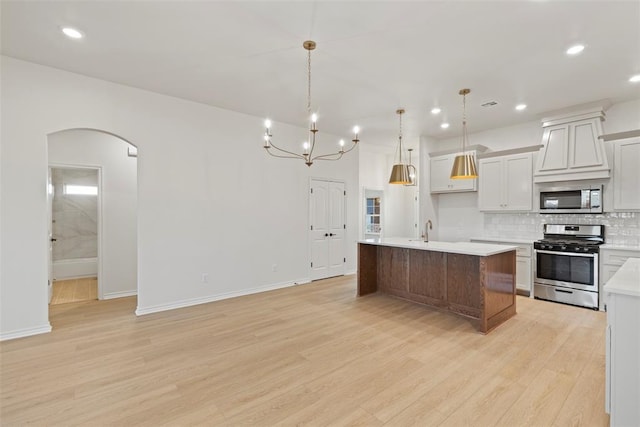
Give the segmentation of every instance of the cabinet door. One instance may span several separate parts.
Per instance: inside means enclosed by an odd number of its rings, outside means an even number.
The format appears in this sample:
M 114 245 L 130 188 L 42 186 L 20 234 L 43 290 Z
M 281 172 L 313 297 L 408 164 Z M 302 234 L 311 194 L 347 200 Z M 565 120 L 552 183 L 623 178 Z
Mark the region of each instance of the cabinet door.
M 446 306 L 446 268 L 447 254 L 442 252 L 415 250 L 410 250 L 408 291 L 412 300 L 436 306 Z
M 450 176 L 453 163 L 453 156 L 439 156 L 431 158 L 430 163 L 430 186 L 431 192 L 444 192 L 451 191 L 451 181 Z
M 455 192 L 472 191 L 476 191 L 477 187 L 477 179 L 450 179 L 451 172 L 455 158 L 458 153 L 454 154 L 432 157 L 430 161 L 430 189 L 432 193 Z
M 519 155 L 504 156 L 504 177 L 503 182 L 504 188 L 503 192 L 504 196 L 504 207 L 509 210 L 522 211 L 530 211 L 532 208 L 532 153 L 526 153 Z
M 544 146 L 538 159 L 537 171 L 550 171 L 568 169 L 568 155 L 569 133 L 569 128 L 568 124 L 562 124 L 560 125 L 550 126 L 545 128 L 543 134 L 542 142 Z
M 517 256 L 516 259 L 516 287 L 521 290 L 531 292 L 531 258 Z
M 407 289 L 408 275 L 409 249 L 380 246 L 378 253 L 378 288 L 384 292 L 394 295 L 405 297 L 408 295 Z
M 604 165 L 604 154 L 601 149 L 602 145 L 597 139 L 599 134 L 596 121 L 600 119 L 592 119 L 571 123 L 569 127 L 569 168 L 584 168 L 598 166 Z
M 613 177 L 614 199 L 614 210 L 640 210 L 640 139 L 635 139 L 626 141 L 618 141 L 614 142 L 614 168 Z
M 504 208 L 503 185 L 503 160 L 499 157 L 493 158 L 479 159 L 479 187 L 478 202 L 479 210 L 484 211 L 490 211 L 501 210 Z

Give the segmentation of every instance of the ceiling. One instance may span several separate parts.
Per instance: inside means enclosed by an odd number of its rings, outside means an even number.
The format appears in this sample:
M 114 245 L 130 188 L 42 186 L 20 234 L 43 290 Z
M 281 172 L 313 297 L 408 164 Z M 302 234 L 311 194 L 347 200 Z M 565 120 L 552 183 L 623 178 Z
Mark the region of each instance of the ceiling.
M 395 144 L 398 132 L 397 107 L 404 107 L 403 130 L 406 138 L 427 135 L 441 140 L 461 133 L 462 98 L 457 91 L 466 87 L 472 90 L 466 99 L 469 133 L 538 119 L 547 112 L 600 99 L 616 102 L 640 98 L 640 83 L 629 83 L 630 76 L 640 73 L 640 1 L 597 1 L 345 1 L 289 2 L 261 1 L 1 1 L 1 49 L 5 55 L 143 89 L 300 126 L 306 126 L 307 53 L 302 46 L 303 40 L 315 39 L 318 48 L 312 52 L 312 107 L 319 113 L 318 129 L 349 137 L 352 125 L 360 125 L 362 143 Z M 82 40 L 70 40 L 59 31 L 64 26 L 73 26 L 86 34 Z M 565 55 L 567 47 L 580 42 L 587 48 L 577 56 Z M 256 139 L 261 139 L 262 120 L 256 122 Z M 439 116 L 429 113 L 435 105 L 443 109 Z M 524 111 L 514 111 L 517 103 L 529 105 Z M 442 120 L 452 123 L 449 129 L 440 129 Z M 480 106 L 490 100 L 498 103 L 493 107 Z

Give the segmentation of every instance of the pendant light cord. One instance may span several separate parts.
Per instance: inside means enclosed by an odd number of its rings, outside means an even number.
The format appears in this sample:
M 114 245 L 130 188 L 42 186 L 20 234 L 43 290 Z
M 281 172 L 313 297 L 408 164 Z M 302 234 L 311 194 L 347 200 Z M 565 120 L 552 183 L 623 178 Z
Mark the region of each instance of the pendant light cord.
M 308 61 L 307 65 L 308 65 L 307 69 L 308 81 L 308 89 L 307 106 L 307 110 L 310 115 L 311 111 L 311 50 L 308 50 Z

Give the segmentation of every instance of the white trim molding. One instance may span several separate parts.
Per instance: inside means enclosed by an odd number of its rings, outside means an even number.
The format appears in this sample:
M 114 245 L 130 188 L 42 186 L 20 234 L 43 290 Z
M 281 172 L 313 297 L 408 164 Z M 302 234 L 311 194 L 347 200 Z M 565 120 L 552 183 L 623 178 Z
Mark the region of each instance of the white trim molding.
M 103 295 L 103 299 L 106 300 L 120 298 L 133 296 L 137 296 L 137 290 L 131 290 L 129 291 L 121 291 L 109 293 L 107 293 Z
M 234 291 L 220 294 L 197 298 L 182 300 L 167 304 L 163 304 L 147 307 L 138 307 L 134 313 L 138 316 L 181 308 L 218 301 L 221 300 L 254 294 L 309 283 L 311 282 L 310 278 L 304 278 L 299 280 L 287 282 L 284 282 L 251 288 L 240 291 Z
M 0 341 L 10 340 L 39 334 L 50 333 L 52 329 L 51 324 L 47 323 L 48 324 L 37 327 L 21 329 L 1 334 L 0 335 Z

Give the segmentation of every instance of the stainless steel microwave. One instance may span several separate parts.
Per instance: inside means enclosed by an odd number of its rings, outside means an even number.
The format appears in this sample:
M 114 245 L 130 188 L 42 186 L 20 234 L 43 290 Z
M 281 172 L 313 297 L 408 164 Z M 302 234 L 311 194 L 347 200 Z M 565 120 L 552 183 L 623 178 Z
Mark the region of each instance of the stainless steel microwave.
M 541 188 L 540 193 L 540 203 L 539 207 L 540 213 L 603 213 L 602 200 L 603 185 L 590 185 L 590 186 L 572 187 L 555 187 Z

